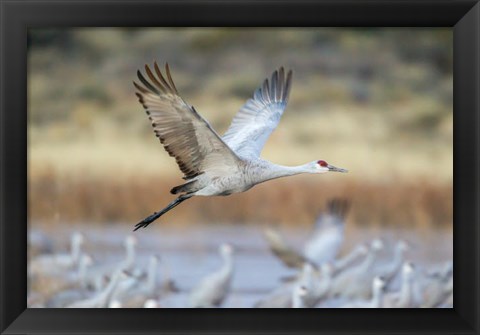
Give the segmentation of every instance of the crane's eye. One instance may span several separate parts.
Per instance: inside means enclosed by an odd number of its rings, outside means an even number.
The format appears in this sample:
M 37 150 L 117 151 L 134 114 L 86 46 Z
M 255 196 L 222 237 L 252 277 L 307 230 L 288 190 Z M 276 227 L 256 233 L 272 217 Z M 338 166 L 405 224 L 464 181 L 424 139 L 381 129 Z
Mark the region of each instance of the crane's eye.
M 327 167 L 328 165 L 328 163 L 327 162 L 323 160 L 319 160 L 317 163 L 321 166 L 323 167 Z

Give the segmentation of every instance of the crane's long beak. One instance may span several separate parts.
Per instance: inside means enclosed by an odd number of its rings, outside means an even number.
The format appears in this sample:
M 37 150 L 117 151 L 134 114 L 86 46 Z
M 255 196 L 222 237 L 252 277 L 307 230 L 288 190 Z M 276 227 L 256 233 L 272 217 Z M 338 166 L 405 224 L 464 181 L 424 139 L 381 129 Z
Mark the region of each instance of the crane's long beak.
M 329 168 L 329 172 L 336 172 L 347 173 L 348 171 L 347 169 L 339 168 L 329 164 L 330 165 L 327 165 L 328 170 Z

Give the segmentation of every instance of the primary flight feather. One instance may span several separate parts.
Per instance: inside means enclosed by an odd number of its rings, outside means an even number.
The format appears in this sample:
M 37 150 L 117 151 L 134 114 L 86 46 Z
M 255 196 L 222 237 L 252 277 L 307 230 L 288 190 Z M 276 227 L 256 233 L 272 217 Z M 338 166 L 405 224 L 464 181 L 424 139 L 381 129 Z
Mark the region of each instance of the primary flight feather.
M 170 156 L 174 157 L 187 182 L 173 188 L 171 194 L 181 194 L 162 210 L 149 216 L 137 224 L 134 230 L 145 227 L 182 202 L 194 196 L 228 195 L 245 191 L 257 184 L 272 179 L 304 173 L 347 172 L 347 170 L 333 166 L 322 160 L 314 161 L 303 165 L 291 167 L 278 165 L 260 158 L 261 151 L 269 136 L 277 126 L 286 107 L 292 82 L 292 70 L 286 74 L 283 67 L 273 73 L 271 77 L 264 80 L 262 85 L 255 91 L 253 97 L 247 101 L 236 115 L 227 131 L 221 138 L 205 119 L 190 105 L 180 97 L 173 81 L 168 64 L 165 67 L 165 76 L 155 61 L 152 72 L 149 66 L 145 65 L 146 78 L 140 71 L 136 73 L 141 84 L 134 82 L 139 100 L 145 109 L 156 135 Z

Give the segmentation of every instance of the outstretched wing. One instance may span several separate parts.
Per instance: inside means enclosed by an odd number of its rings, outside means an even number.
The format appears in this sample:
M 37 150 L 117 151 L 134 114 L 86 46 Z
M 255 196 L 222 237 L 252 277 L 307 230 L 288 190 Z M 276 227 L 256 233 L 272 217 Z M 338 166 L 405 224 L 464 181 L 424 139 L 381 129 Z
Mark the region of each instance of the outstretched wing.
M 150 119 L 155 133 L 169 155 L 175 158 L 180 169 L 184 174 L 184 179 L 191 179 L 205 172 L 219 172 L 223 171 L 234 172 L 240 162 L 238 157 L 211 127 L 208 122 L 179 96 L 171 76 L 168 63 L 165 68 L 166 80 L 155 61 L 154 65 L 155 75 L 146 64 L 145 71 L 150 81 L 145 78 L 139 70 L 136 74 L 143 86 L 134 82 L 139 100 L 145 109 Z
M 270 135 L 277 126 L 286 107 L 292 82 L 292 71 L 289 71 L 285 79 L 284 67 L 282 67 L 272 74 L 270 82 L 268 78 L 264 80 L 263 85 L 256 90 L 253 97 L 246 102 L 235 116 L 229 128 L 222 137 L 232 150 L 241 157 L 257 158 Z

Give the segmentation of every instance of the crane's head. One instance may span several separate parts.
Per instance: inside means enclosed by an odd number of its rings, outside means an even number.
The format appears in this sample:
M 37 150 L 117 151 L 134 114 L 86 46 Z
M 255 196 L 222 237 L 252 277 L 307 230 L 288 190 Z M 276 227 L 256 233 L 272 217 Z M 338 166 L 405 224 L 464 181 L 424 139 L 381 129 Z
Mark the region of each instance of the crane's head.
M 385 280 L 384 278 L 380 276 L 376 276 L 373 280 L 373 291 L 378 291 L 383 289 L 385 285 Z
M 358 246 L 357 246 L 355 250 L 353 251 L 357 254 L 361 256 L 364 256 L 368 254 L 368 248 L 366 244 L 362 244 Z
M 303 266 L 302 272 L 302 276 L 307 278 L 312 276 L 314 272 L 314 269 L 311 263 L 305 262 Z
M 233 246 L 227 243 L 225 243 L 220 245 L 219 250 L 220 254 L 224 256 L 228 256 L 232 255 L 234 251 Z
M 344 173 L 348 172 L 348 170 L 341 168 L 336 167 L 327 163 L 327 162 L 323 160 L 319 160 L 315 162 L 314 161 L 314 166 L 316 174 L 317 173 L 336 172 L 340 172 Z
M 125 239 L 124 244 L 126 247 L 133 247 L 137 245 L 137 241 L 136 237 L 132 235 L 128 235 Z
M 411 247 L 411 246 L 407 241 L 403 240 L 399 240 L 397 243 L 397 247 L 402 253 L 408 251 Z
M 380 239 L 374 239 L 371 243 L 370 248 L 371 246 L 371 250 L 375 251 L 373 252 L 378 252 L 384 249 L 384 242 Z
M 75 244 L 79 246 L 83 244 L 84 240 L 84 236 L 83 234 L 78 232 L 74 232 L 71 237 L 72 244 Z
M 408 262 L 404 262 L 402 268 L 402 272 L 404 276 L 408 277 L 413 273 L 415 269 L 413 264 L 412 263 L 407 261 Z
M 308 288 L 306 286 L 302 285 L 295 287 L 295 292 L 298 297 L 302 298 L 307 296 L 308 292 Z
M 93 264 L 93 260 L 91 256 L 87 254 L 83 254 L 80 260 L 81 264 L 82 264 L 86 267 L 88 267 L 92 265 Z
M 150 299 L 146 300 L 144 304 L 144 308 L 157 308 L 159 307 L 158 302 L 154 299 Z

